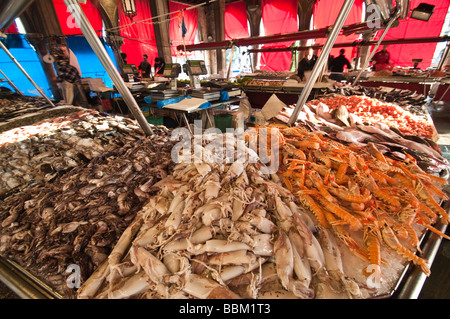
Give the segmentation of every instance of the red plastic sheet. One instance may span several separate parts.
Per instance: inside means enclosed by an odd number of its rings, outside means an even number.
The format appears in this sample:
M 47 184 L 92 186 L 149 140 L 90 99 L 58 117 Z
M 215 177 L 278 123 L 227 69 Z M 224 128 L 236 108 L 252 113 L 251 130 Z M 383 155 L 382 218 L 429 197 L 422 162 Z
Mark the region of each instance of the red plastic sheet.
M 17 26 L 15 22 L 14 22 L 8 27 L 9 28 L 5 30 L 5 33 L 14 34 L 20 33 L 19 32 Z
M 170 15 L 169 36 L 172 42 L 171 46 L 171 50 L 172 56 L 184 55 L 184 52 L 178 52 L 177 46 L 185 44 L 193 44 L 195 40 L 197 34 L 198 26 L 198 13 L 197 9 L 185 10 L 181 12 L 176 12 L 190 7 L 189 5 L 184 4 L 173 1 L 169 1 L 169 12 L 175 12 Z M 182 23 L 184 17 L 184 24 L 186 28 L 186 32 L 183 43 L 182 30 Z M 187 52 L 187 55 L 194 54 L 193 52 Z
M 54 5 L 55 9 L 57 15 L 64 35 L 82 35 L 82 33 L 68 9 L 63 0 L 53 0 Z M 102 20 L 101 15 L 91 0 L 87 0 L 86 4 L 80 4 L 82 9 L 89 21 L 97 32 L 98 36 L 102 34 Z
M 298 7 L 298 0 L 287 0 L 283 1 L 275 0 L 262 0 L 262 23 L 263 21 L 265 35 L 269 35 L 289 33 L 298 31 L 298 17 L 297 13 Z M 292 58 L 292 53 L 288 51 L 283 52 L 262 52 L 260 61 L 261 65 L 261 70 L 274 71 L 285 71 L 290 69 Z M 293 42 L 283 42 L 279 43 L 266 44 L 261 48 L 287 47 L 291 46 Z
M 246 3 L 243 0 L 234 2 L 225 5 L 225 12 L 224 16 L 225 22 L 225 39 L 228 40 L 232 39 L 245 38 L 249 37 L 249 33 L 247 21 Z
M 124 13 L 121 1 L 118 1 L 118 10 L 120 34 L 123 38 L 124 43 L 121 48 L 122 52 L 127 54 L 127 60 L 128 64 L 133 64 L 138 65 L 142 62 L 144 53 L 148 55 L 148 60 L 153 68 L 154 60 L 158 55 L 152 18 L 150 7 L 150 2 L 147 0 L 135 0 L 135 3 L 137 15 L 131 19 L 126 15 Z M 131 24 L 136 21 L 138 23 Z
M 391 28 L 386 35 L 384 40 L 426 37 L 436 37 L 440 35 L 450 3 L 450 0 L 429 0 L 425 1 L 415 0 L 411 0 L 410 5 L 411 12 L 419 3 L 424 2 L 435 6 L 433 14 L 428 22 L 408 18 L 401 20 L 399 26 Z M 390 45 L 387 49 L 390 54 L 390 62 L 398 66 L 412 67 L 414 64 L 411 59 L 424 59 L 417 67 L 424 69 L 430 66 L 436 47 L 437 43 L 423 43 L 419 44 L 402 44 Z M 382 30 L 377 33 L 377 39 L 382 35 Z
M 313 15 L 313 21 L 314 29 L 321 29 L 329 26 L 333 26 L 345 0 L 319 0 L 314 4 Z M 362 18 L 363 0 L 355 0 L 354 4 L 347 17 L 343 26 L 362 22 Z M 347 36 L 341 35 L 337 37 L 335 43 L 347 43 L 355 41 L 358 36 L 354 34 Z M 350 60 L 356 56 L 356 50 L 350 47 L 345 48 L 345 56 Z M 341 48 L 335 48 L 330 51 L 330 54 L 337 57 Z M 324 44 L 327 39 L 316 39 L 314 44 Z

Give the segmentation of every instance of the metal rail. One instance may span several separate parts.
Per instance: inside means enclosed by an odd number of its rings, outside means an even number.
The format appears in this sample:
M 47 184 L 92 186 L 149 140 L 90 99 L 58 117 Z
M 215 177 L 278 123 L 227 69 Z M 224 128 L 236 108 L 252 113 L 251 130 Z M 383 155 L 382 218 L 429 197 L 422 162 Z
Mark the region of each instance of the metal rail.
M 42 90 L 37 84 L 26 71 L 16 59 L 6 47 L 2 41 L 0 41 L 0 46 L 10 58 L 22 72 L 33 85 L 38 91 L 47 101 L 50 105 L 55 106 L 51 99 L 48 97 L 46 95 Z
M 28 272 L 24 270 L 18 265 L 0 257 L 0 280 L 22 299 L 60 299 L 63 297 L 54 291 Z
M 5 78 L 9 84 L 10 85 L 11 85 L 16 92 L 17 93 L 21 95 L 23 95 L 23 94 L 14 84 L 6 75 L 1 69 L 0 72 Z
M 397 7 L 396 6 L 396 11 L 390 19 L 386 26 L 386 27 L 379 39 L 376 45 L 373 49 L 361 68 L 358 74 L 353 83 L 354 87 L 358 82 L 363 72 L 368 65 L 369 63 L 372 59 L 376 52 L 376 51 L 383 40 L 388 31 L 395 21 L 397 20 L 401 13 L 401 8 Z
M 142 112 L 136 101 L 110 58 L 92 26 L 81 8 L 77 0 L 63 0 L 81 30 L 83 34 L 97 56 L 119 92 L 122 96 L 129 109 L 147 136 L 153 134 L 153 131 Z
M 317 61 L 314 66 L 311 74 L 307 81 L 303 90 L 298 100 L 295 108 L 289 120 L 288 124 L 291 125 L 297 120 L 299 112 L 301 111 L 318 77 L 324 66 L 327 61 L 329 54 L 333 46 L 352 7 L 354 0 L 346 0 L 343 5 L 336 20 L 327 40 L 319 56 Z
M 395 39 L 383 40 L 380 45 L 403 44 L 431 43 L 444 42 L 450 42 L 450 36 L 443 36 L 441 37 L 427 37 L 415 38 L 399 39 Z M 294 47 L 274 48 L 249 49 L 247 52 L 250 53 L 273 52 L 294 51 L 306 51 L 310 49 L 321 49 L 324 45 L 313 45 L 309 46 Z M 357 42 L 335 43 L 332 48 L 354 47 L 371 46 L 376 45 L 378 41 L 372 40 L 374 41 L 361 42 Z

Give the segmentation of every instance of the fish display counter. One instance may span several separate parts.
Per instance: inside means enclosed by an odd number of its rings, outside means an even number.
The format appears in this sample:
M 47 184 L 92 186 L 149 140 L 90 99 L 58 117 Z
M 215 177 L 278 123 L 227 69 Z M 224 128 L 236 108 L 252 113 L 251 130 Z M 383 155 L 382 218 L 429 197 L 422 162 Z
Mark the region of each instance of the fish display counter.
M 203 135 L 200 139 L 172 138 L 172 131 L 164 127 L 153 127 L 154 133 L 147 137 L 133 119 L 86 110 L 52 118 L 10 129 L 0 134 L 3 160 L 0 202 L 0 279 L 23 297 L 36 298 L 92 298 L 107 299 L 130 298 L 195 298 L 199 299 L 234 298 L 413 298 L 430 269 L 435 254 L 449 221 L 445 187 L 448 177 L 448 163 L 433 143 L 431 129 L 411 104 L 401 106 L 381 100 L 388 92 L 378 98 L 354 93 L 364 88 L 333 87 L 308 102 L 293 127 L 283 124 L 286 109 L 264 126 L 248 129 L 242 136 L 212 133 Z M 222 161 L 217 161 L 218 149 L 223 151 Z M 377 121 L 368 121 L 378 115 Z

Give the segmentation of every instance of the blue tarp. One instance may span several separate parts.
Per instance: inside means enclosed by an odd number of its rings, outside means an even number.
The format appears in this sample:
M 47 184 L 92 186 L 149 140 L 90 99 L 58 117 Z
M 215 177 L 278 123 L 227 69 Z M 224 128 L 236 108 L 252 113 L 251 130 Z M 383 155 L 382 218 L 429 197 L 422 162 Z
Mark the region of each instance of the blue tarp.
M 52 93 L 44 72 L 39 60 L 37 54 L 24 38 L 24 35 L 15 35 L 6 41 L 6 45 L 11 53 L 48 97 L 53 98 L 53 94 Z M 33 85 L 8 56 L 4 51 L 0 49 L 0 68 L 14 84 L 24 95 L 33 96 L 40 96 L 40 94 Z M 0 86 L 9 88 L 13 91 L 15 90 L 6 82 L 0 82 Z M 0 78 L 4 78 L 3 77 L 0 73 Z M 20 41 L 22 45 L 18 45 Z
M 82 73 L 82 77 L 102 78 L 102 79 L 106 86 L 111 88 L 113 87 L 113 83 L 100 61 L 90 46 L 85 37 L 79 36 L 68 36 L 66 40 L 69 47 L 73 52 L 77 58 Z M 101 40 L 108 54 L 117 67 L 114 55 L 112 49 Z

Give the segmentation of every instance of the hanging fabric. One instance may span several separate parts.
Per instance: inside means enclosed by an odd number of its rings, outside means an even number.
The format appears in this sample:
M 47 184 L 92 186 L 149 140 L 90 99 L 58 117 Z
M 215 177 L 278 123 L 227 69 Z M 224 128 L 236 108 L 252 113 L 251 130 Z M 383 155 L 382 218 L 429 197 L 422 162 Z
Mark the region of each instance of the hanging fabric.
M 136 11 L 136 15 L 131 19 L 125 14 L 120 0 L 118 3 L 118 10 L 120 34 L 123 38 L 123 44 L 121 48 L 123 53 L 127 54 L 127 63 L 138 65 L 142 62 L 144 54 L 147 54 L 149 63 L 153 66 L 154 60 L 158 55 L 154 29 L 150 6 L 150 2 L 147 0 L 135 0 Z M 138 22 L 143 20 L 147 20 L 144 22 Z
M 250 36 L 248 28 L 247 19 L 247 12 L 246 5 L 245 1 L 237 1 L 235 2 L 225 4 L 225 12 L 224 16 L 225 26 L 225 39 L 228 40 L 242 38 L 246 38 Z
M 333 26 L 345 0 L 319 0 L 314 4 L 313 13 L 313 23 L 314 29 L 319 29 L 331 26 Z M 355 0 L 355 1 L 345 21 L 344 26 L 362 22 L 363 14 L 363 4 L 364 0 Z M 356 41 L 359 35 L 352 34 L 347 36 L 339 35 L 334 43 L 350 43 Z M 350 60 L 356 56 L 356 50 L 351 47 L 344 48 L 346 57 Z M 340 48 L 333 48 L 329 54 L 335 57 L 339 55 Z M 327 39 L 316 39 L 314 44 L 324 44 Z
M 61 28 L 64 35 L 82 35 L 82 32 L 79 28 L 69 10 L 63 0 L 53 0 L 53 2 L 58 19 L 60 23 Z M 93 28 L 97 31 L 97 35 L 102 36 L 102 21 L 101 14 L 91 0 L 86 0 L 86 4 L 80 3 L 80 6 L 91 24 L 92 24 Z
M 18 34 L 19 32 L 17 26 L 15 22 L 13 22 L 5 31 L 4 33 L 9 34 Z
M 185 4 L 179 3 L 175 1 L 169 1 L 170 20 L 169 29 L 169 36 L 171 40 L 171 52 L 172 56 L 180 56 L 180 52 L 176 52 L 178 51 L 176 47 L 179 45 L 183 45 L 194 44 L 198 29 L 198 13 L 197 9 L 185 10 L 190 6 Z M 187 52 L 188 55 L 194 53 L 190 52 Z M 177 11 L 184 10 L 181 12 Z
M 401 39 L 427 37 L 437 37 L 441 35 L 441 31 L 445 22 L 445 19 L 449 8 L 450 0 L 428 0 L 425 2 L 436 7 L 429 21 L 422 21 L 409 18 L 400 20 L 399 26 L 391 28 L 387 33 L 384 40 L 395 39 Z M 417 67 L 424 69 L 430 67 L 434 53 L 436 49 L 437 43 L 420 43 L 418 44 L 401 44 L 389 45 L 387 50 L 390 54 L 390 62 L 397 66 L 410 67 L 414 65 L 411 59 L 424 59 Z M 415 8 L 423 1 L 417 0 L 410 0 L 410 8 L 411 12 Z M 378 39 L 382 32 L 380 30 L 375 38 Z M 378 50 L 382 49 L 381 45 Z
M 289 33 L 298 31 L 298 16 L 297 12 L 298 8 L 298 0 L 292 0 L 280 1 L 276 0 L 261 0 L 262 10 L 262 22 L 264 26 L 264 31 L 265 35 L 271 35 Z M 289 70 L 291 66 L 292 54 L 289 50 L 284 52 L 262 52 L 260 61 L 261 65 L 261 70 L 274 71 L 285 71 Z M 294 42 L 289 42 L 274 43 L 262 45 L 262 48 L 266 48 L 287 47 L 291 46 Z

